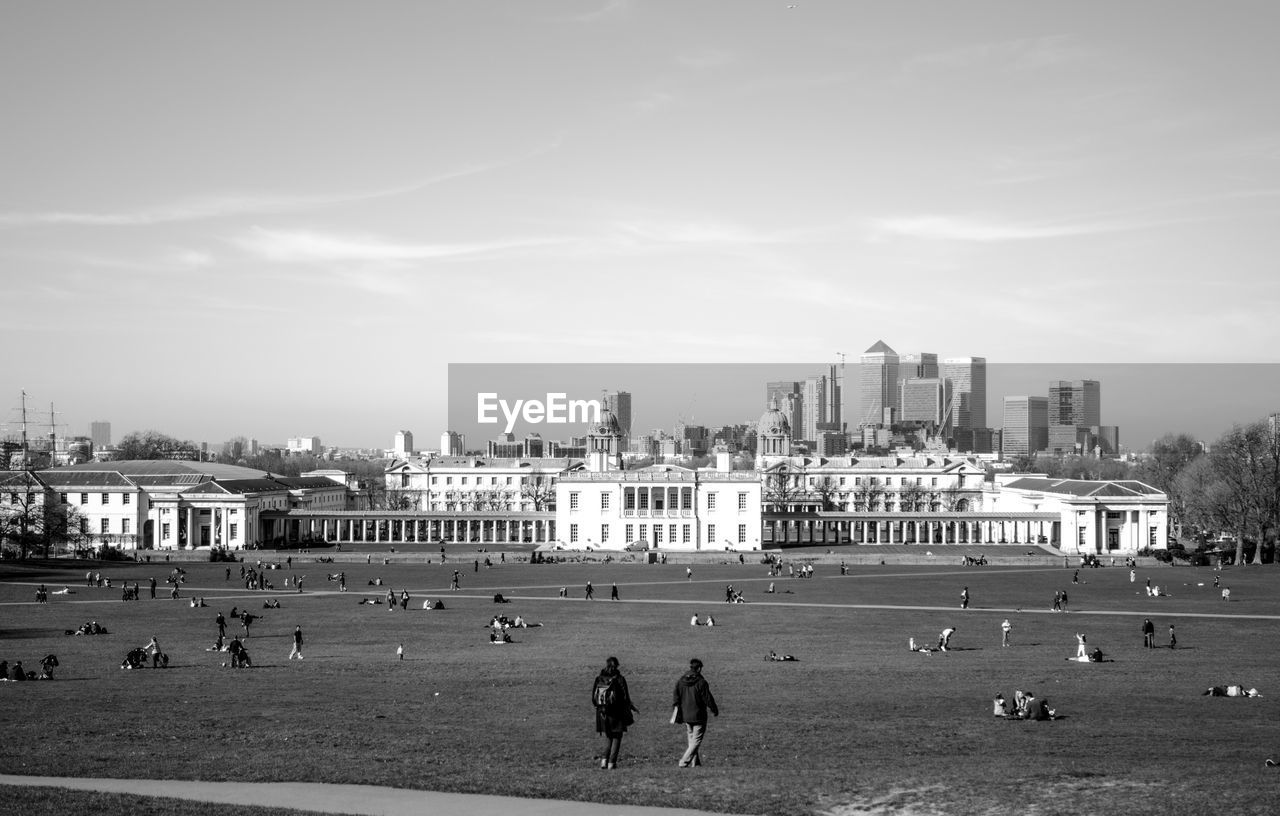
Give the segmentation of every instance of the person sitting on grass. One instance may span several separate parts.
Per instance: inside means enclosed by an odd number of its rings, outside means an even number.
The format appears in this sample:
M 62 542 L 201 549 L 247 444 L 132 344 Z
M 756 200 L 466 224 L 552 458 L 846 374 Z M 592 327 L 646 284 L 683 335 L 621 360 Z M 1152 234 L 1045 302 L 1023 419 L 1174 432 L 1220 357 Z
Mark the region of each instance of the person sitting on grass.
M 144 648 L 140 647 L 136 647 L 127 653 L 121 665 L 121 669 L 137 669 L 142 667 L 145 663 L 146 653 Z
M 993 716 L 1006 718 L 1010 716 L 1010 712 L 1008 704 L 1002 694 L 997 693 L 993 701 Z
M 48 654 L 41 660 L 41 673 L 38 679 L 47 680 L 52 680 L 54 675 L 53 669 L 59 665 L 58 658 L 53 654 Z
M 280 603 L 278 599 L 270 599 L 263 602 L 263 609 L 281 609 Z
M 1032 692 L 1027 694 L 1025 712 L 1022 718 L 1033 721 L 1044 721 L 1054 719 L 1054 714 L 1047 704 L 1045 699 L 1036 697 Z
M 769 661 L 786 662 L 797 661 L 797 658 L 789 654 L 779 655 L 775 652 L 771 650 L 767 658 Z

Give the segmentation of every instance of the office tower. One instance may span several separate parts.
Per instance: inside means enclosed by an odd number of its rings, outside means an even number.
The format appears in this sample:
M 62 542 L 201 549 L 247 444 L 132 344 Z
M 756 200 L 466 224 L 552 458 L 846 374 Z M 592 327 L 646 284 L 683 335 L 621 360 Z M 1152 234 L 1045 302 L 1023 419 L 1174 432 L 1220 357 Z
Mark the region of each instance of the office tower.
M 902 381 L 899 402 L 901 407 L 900 420 L 905 423 L 918 423 L 931 426 L 947 435 L 947 408 L 950 403 L 951 387 L 950 382 L 939 377 L 930 378 L 909 378 Z
M 461 456 L 465 454 L 464 439 L 464 435 L 451 431 L 446 431 L 441 434 L 440 449 L 441 456 Z
M 907 353 L 899 356 L 898 382 L 900 387 L 902 382 L 908 379 L 928 379 L 940 377 L 937 353 L 919 353 Z
M 765 409 L 776 406 L 781 410 L 787 403 L 789 397 L 793 395 L 798 396 L 802 394 L 802 387 L 800 381 L 771 381 L 766 384 L 766 390 Z
M 108 421 L 94 421 L 90 423 L 90 436 L 94 449 L 99 449 L 111 446 L 111 423 Z
M 825 431 L 830 432 L 839 432 L 843 430 L 843 390 L 842 373 L 839 366 L 833 364 L 829 366 L 826 376 L 825 403 L 823 411 L 824 419 L 817 429 L 819 434 Z
M 619 429 L 624 439 L 624 445 L 630 436 L 632 425 L 632 394 L 624 390 L 605 394 L 607 404 L 603 407 L 613 412 L 618 422 Z
M 830 407 L 829 392 L 833 385 L 824 374 L 806 378 L 802 384 L 802 421 L 797 434 L 798 438 L 811 441 L 817 440 L 820 430 L 825 430 L 828 419 L 827 413 Z
M 1048 444 L 1048 409 L 1049 401 L 1046 397 L 1032 396 L 1012 396 L 1004 398 L 1004 411 L 1002 431 L 1002 455 L 1006 458 L 1029 455 L 1045 450 Z
M 1084 427 L 1101 425 L 1100 408 L 1100 383 L 1095 380 L 1078 380 L 1076 381 L 1051 381 L 1049 386 L 1048 409 L 1050 426 L 1067 426 Z
M 895 416 L 898 398 L 897 394 L 899 358 L 895 351 L 882 341 L 878 341 L 861 355 L 859 368 L 860 402 L 858 421 L 860 426 L 871 426 L 891 424 Z
M 940 375 L 951 382 L 951 392 L 949 414 L 949 425 L 955 429 L 974 429 L 987 427 L 987 413 L 986 398 L 987 384 L 986 359 L 982 357 L 955 357 L 944 359 Z
M 394 444 L 394 456 L 401 458 L 407 458 L 412 454 L 414 449 L 413 440 L 413 435 L 411 431 L 402 430 L 395 433 Z

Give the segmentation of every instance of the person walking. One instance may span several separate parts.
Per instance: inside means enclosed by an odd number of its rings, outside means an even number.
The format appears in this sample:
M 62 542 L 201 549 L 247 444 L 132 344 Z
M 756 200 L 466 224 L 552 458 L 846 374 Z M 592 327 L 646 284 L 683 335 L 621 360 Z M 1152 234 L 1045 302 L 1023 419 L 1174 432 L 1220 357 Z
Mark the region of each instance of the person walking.
M 600 769 L 614 769 L 618 760 L 623 733 L 634 723 L 633 712 L 638 713 L 638 709 L 632 703 L 626 681 L 619 669 L 619 660 L 611 655 L 606 659 L 606 664 L 594 681 L 592 693 L 592 702 L 595 708 L 597 733 L 606 738 L 604 752 L 600 759 Z
M 594 595 L 594 590 L 592 584 L 590 580 L 587 580 L 585 588 L 585 600 L 592 600 Z
M 303 635 L 300 626 L 296 626 L 293 635 L 293 647 L 289 655 L 290 661 L 296 656 L 300 661 L 304 657 L 302 652 L 303 642 Z
M 686 574 L 687 580 L 691 581 L 692 577 L 692 571 L 691 567 L 687 567 L 686 570 Z
M 672 722 L 686 725 L 687 747 L 679 762 L 679 767 L 701 766 L 700 746 L 704 738 L 708 721 L 707 712 L 718 717 L 718 707 L 707 682 L 702 676 L 703 662 L 694 657 L 689 664 L 689 671 L 678 680 L 673 691 L 673 709 Z
M 451 585 L 450 588 L 451 591 L 460 591 L 460 574 L 458 570 L 454 570 L 453 572 Z
M 611 600 L 615 601 L 619 600 L 619 595 L 617 586 L 615 581 L 611 586 Z
M 1154 648 L 1154 643 L 1155 631 L 1154 626 L 1151 620 L 1147 617 L 1142 624 L 1142 630 L 1144 637 L 1144 648 Z
M 1010 644 L 1011 622 L 1006 618 L 1001 624 L 1002 636 L 1002 647 L 1008 647 Z
M 1136 570 L 1130 567 L 1129 575 L 1129 579 L 1130 583 L 1134 583 L 1136 580 Z
M 218 612 L 216 618 L 216 624 L 218 628 L 219 636 L 219 640 L 222 640 L 225 636 L 225 632 L 226 622 L 225 618 L 221 612 Z
M 1177 639 L 1174 625 L 1170 623 L 1169 630 L 1169 649 L 1177 649 Z
M 968 607 L 970 597 L 968 588 L 969 587 L 965 586 L 962 591 L 961 596 L 961 609 L 967 609 Z

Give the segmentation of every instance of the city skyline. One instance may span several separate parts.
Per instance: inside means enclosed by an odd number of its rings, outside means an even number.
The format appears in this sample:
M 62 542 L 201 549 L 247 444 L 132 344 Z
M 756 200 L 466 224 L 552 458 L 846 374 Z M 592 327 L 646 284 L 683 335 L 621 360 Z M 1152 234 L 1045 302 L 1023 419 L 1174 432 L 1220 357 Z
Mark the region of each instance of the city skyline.
M 898 349 L 955 349 L 1013 365 L 1080 361 L 1079 377 L 1103 379 L 1110 417 L 1124 396 L 1093 364 L 1277 364 L 1280 236 L 1280 112 L 1272 102 L 1280 57 L 1270 42 L 1280 11 L 1270 3 L 1085 2 L 1062 6 L 1008 2 L 884 4 L 564 0 L 533 4 L 381 3 L 376 17 L 346 5 L 295 2 L 170 7 L 127 0 L 110 4 L 18 4 L 7 12 L 0 43 L 7 150 L 0 154 L 0 274 L 9 308 L 0 329 L 8 355 L 0 423 L 13 430 L 21 389 L 75 433 L 105 417 L 115 439 L 148 428 L 211 445 L 238 435 L 278 441 L 310 433 L 342 447 L 387 447 L 396 428 L 433 440 L 447 425 L 444 390 L 451 363 L 785 363 L 814 359 L 811 377 L 881 337 Z M 1216 392 L 1210 376 L 1158 411 L 1159 428 L 1207 436 L 1274 411 L 1280 396 Z M 996 425 L 998 391 L 993 373 L 985 425 Z M 759 416 L 758 396 L 732 415 Z M 593 388 L 628 389 L 626 380 L 602 379 Z M 844 420 L 858 422 L 849 384 Z

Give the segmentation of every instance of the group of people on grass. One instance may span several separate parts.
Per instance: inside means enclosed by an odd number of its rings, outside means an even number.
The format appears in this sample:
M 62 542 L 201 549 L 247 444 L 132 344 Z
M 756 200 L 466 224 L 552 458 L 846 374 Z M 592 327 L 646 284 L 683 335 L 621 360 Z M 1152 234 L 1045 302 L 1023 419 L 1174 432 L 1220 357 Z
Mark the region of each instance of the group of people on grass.
M 20 682 L 30 680 L 53 680 L 54 668 L 59 665 L 58 658 L 53 654 L 47 654 L 40 662 L 41 669 L 39 673 L 24 669 L 21 661 L 15 661 L 11 667 L 7 660 L 0 659 L 0 682 Z
M 1057 716 L 1055 709 L 1050 708 L 1046 698 L 1038 697 L 1033 693 L 1017 689 L 1014 693 L 1013 703 L 1008 702 L 1001 693 L 997 693 L 993 701 L 993 715 L 1000 718 L 1039 721 L 1054 720 Z

